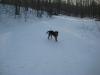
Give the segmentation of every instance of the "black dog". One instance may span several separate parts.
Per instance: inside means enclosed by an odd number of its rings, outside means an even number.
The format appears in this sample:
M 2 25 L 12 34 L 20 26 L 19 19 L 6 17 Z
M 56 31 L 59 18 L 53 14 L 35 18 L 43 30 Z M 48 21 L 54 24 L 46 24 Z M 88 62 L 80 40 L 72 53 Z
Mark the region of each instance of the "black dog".
M 59 40 L 57 40 L 58 36 L 58 31 L 49 30 L 48 32 L 47 30 L 48 35 L 48 39 L 50 39 L 50 36 L 52 40 L 52 35 L 54 37 L 56 42 Z

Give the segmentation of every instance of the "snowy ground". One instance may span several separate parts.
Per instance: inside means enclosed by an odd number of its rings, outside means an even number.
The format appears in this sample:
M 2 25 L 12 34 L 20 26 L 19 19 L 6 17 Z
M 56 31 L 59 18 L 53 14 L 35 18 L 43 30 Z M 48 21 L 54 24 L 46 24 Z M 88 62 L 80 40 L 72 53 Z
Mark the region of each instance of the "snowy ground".
M 24 20 L 25 19 L 10 17 L 6 15 L 0 15 L 0 75 L 100 75 L 100 50 L 100 30 L 99 32 L 100 23 L 90 19 L 83 19 L 71 17 L 63 16 L 53 16 L 52 18 L 48 18 L 44 17 L 39 19 L 40 18 L 29 18 L 26 23 Z M 46 31 L 50 29 L 54 30 L 58 30 L 59 32 L 58 42 L 56 42 L 53 40 L 48 40 L 47 37 Z

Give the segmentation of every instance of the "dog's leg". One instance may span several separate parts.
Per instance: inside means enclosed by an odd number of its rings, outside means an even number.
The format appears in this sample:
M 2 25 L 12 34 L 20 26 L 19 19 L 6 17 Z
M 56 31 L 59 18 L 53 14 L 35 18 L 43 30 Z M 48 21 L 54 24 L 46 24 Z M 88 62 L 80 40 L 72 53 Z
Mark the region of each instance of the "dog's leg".
M 48 38 L 49 40 L 50 36 L 48 33 Z
M 52 40 L 52 36 L 51 34 L 51 38 Z
M 56 36 L 55 39 L 56 43 L 58 41 Z

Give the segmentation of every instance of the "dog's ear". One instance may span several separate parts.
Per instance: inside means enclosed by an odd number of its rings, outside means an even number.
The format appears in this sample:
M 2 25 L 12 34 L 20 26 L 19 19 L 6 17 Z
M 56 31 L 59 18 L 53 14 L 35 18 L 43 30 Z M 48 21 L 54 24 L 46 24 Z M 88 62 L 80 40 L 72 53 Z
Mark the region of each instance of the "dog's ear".
M 54 31 L 57 32 L 58 34 L 58 31 Z

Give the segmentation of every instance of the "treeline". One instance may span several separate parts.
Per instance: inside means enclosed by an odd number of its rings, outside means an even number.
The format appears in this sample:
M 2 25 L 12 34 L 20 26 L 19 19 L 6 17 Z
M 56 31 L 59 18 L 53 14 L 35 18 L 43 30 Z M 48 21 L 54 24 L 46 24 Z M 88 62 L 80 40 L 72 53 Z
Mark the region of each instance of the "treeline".
M 29 7 L 37 11 L 37 15 L 38 17 L 42 17 L 43 13 L 46 12 L 47 12 L 47 13 L 49 16 L 61 14 L 72 16 L 78 16 L 84 18 L 82 17 L 87 17 L 96 18 L 100 19 L 100 1 L 98 0 L 98 2 L 95 0 L 73 0 L 75 1 L 71 0 L 66 0 L 68 1 L 64 0 L 66 1 L 62 0 L 1 0 L 1 3 L 4 4 L 11 4 L 15 6 L 15 14 L 18 15 L 20 14 L 20 7 L 24 7 L 25 8 L 25 12 L 26 10 L 27 12 Z

